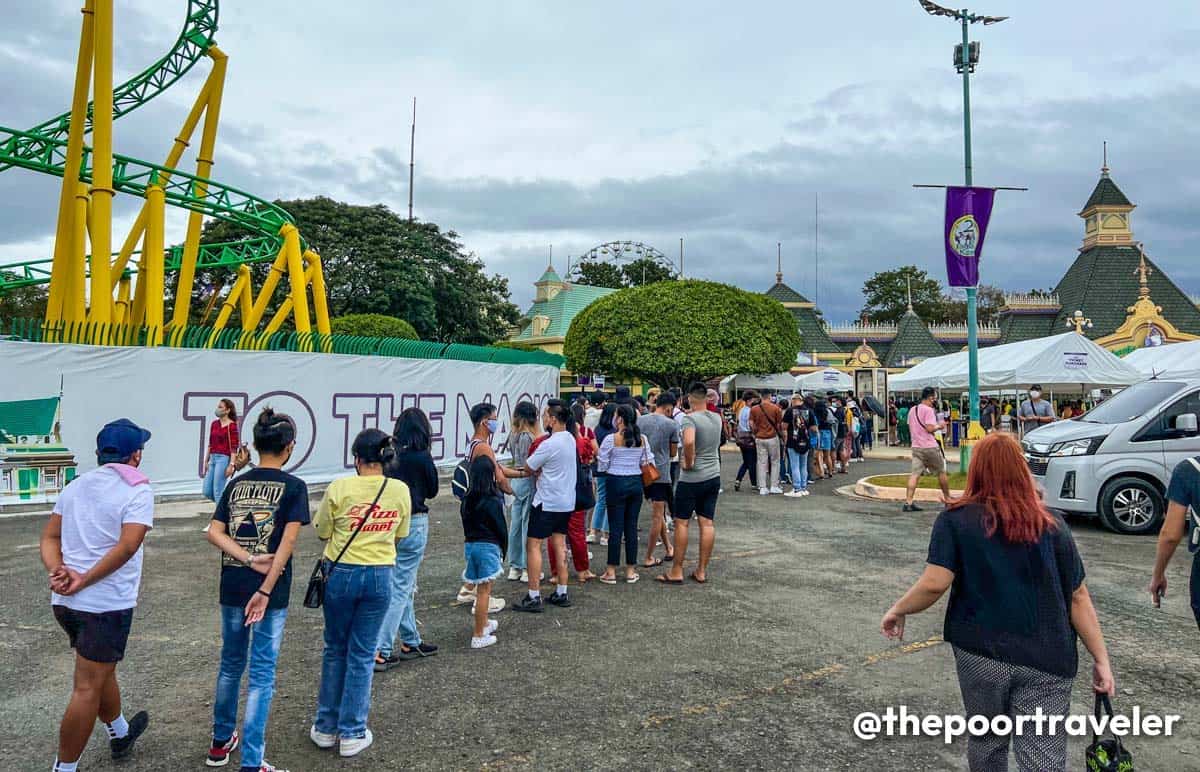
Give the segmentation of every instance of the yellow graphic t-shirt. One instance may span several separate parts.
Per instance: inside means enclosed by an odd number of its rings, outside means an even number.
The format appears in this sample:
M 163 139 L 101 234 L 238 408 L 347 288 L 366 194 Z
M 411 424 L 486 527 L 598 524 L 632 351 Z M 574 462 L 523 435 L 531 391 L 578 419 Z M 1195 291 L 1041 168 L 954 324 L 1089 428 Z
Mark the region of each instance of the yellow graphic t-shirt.
M 395 541 L 410 534 L 411 500 L 409 489 L 405 483 L 396 479 L 388 479 L 386 488 L 365 524 L 341 559 L 341 563 L 361 565 L 393 565 L 395 560 Z M 378 493 L 384 480 L 382 476 L 359 476 L 355 475 L 336 479 L 328 486 L 313 522 L 320 538 L 327 541 L 323 557 L 334 560 L 358 525 Z

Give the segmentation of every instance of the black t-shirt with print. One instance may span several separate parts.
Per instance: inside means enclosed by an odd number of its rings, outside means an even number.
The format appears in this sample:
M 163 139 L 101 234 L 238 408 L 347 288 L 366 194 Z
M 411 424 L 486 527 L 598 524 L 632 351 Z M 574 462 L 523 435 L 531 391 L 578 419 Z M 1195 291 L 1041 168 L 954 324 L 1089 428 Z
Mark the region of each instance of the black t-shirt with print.
M 214 515 L 215 520 L 225 523 L 229 534 L 245 549 L 252 554 L 274 554 L 280 545 L 285 525 L 292 522 L 306 524 L 310 522 L 307 485 L 301 479 L 280 470 L 256 468 L 238 477 L 227 485 Z M 221 605 L 245 606 L 263 582 L 264 575 L 237 562 L 223 552 L 220 586 L 220 601 Z M 290 594 L 292 567 L 291 558 L 275 584 L 268 605 L 270 609 L 287 608 Z
M 816 426 L 816 420 L 811 410 L 805 406 L 790 406 L 784 412 L 784 423 L 788 432 L 787 447 L 798 452 L 807 452 L 810 448 L 810 441 L 809 428 Z

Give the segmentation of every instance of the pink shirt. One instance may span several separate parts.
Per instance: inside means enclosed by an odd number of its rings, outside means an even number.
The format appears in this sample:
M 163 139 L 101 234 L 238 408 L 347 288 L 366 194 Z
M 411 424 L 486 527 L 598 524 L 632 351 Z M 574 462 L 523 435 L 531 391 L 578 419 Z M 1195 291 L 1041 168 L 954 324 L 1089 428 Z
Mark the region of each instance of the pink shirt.
M 908 420 L 913 448 L 937 448 L 938 444 L 935 436 L 924 427 L 928 425 L 937 425 L 938 421 L 935 411 L 928 405 L 920 403 L 909 411 Z

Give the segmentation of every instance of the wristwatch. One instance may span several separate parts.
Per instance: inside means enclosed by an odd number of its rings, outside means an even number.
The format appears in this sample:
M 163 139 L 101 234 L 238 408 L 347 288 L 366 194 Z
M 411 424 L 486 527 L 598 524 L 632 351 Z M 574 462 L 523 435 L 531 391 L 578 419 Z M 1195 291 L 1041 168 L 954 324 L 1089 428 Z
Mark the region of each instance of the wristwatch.
M 242 565 L 247 568 L 251 568 L 253 565 L 255 555 L 249 552 L 246 560 L 242 561 Z

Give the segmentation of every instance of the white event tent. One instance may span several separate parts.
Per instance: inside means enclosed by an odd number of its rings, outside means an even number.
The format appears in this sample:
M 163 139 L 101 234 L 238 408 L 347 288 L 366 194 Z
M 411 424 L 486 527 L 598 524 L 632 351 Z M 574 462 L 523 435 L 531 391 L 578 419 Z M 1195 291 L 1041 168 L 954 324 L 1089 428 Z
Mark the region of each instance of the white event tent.
M 1200 377 L 1200 340 L 1196 340 L 1138 349 L 1125 356 L 1123 360 L 1147 377 L 1190 377 Z
M 980 348 L 978 356 L 980 389 L 1004 387 L 1026 387 L 1037 383 L 1047 390 L 1063 392 L 1081 388 L 1125 386 L 1144 380 L 1145 376 L 1133 367 L 1084 336 L 1073 332 L 996 346 Z M 928 386 L 951 391 L 967 391 L 969 383 L 967 351 L 925 359 L 904 373 L 889 378 L 888 385 L 890 391 L 915 391 Z
M 823 392 L 831 390 L 844 391 L 853 389 L 853 381 L 849 375 L 839 370 L 829 368 L 798 376 L 794 379 L 796 390 L 808 392 Z
M 732 389 L 750 389 L 770 391 L 785 391 L 790 393 L 795 387 L 795 379 L 790 373 L 784 372 L 768 375 L 736 374 L 728 376 L 719 383 L 719 391 L 726 394 Z

